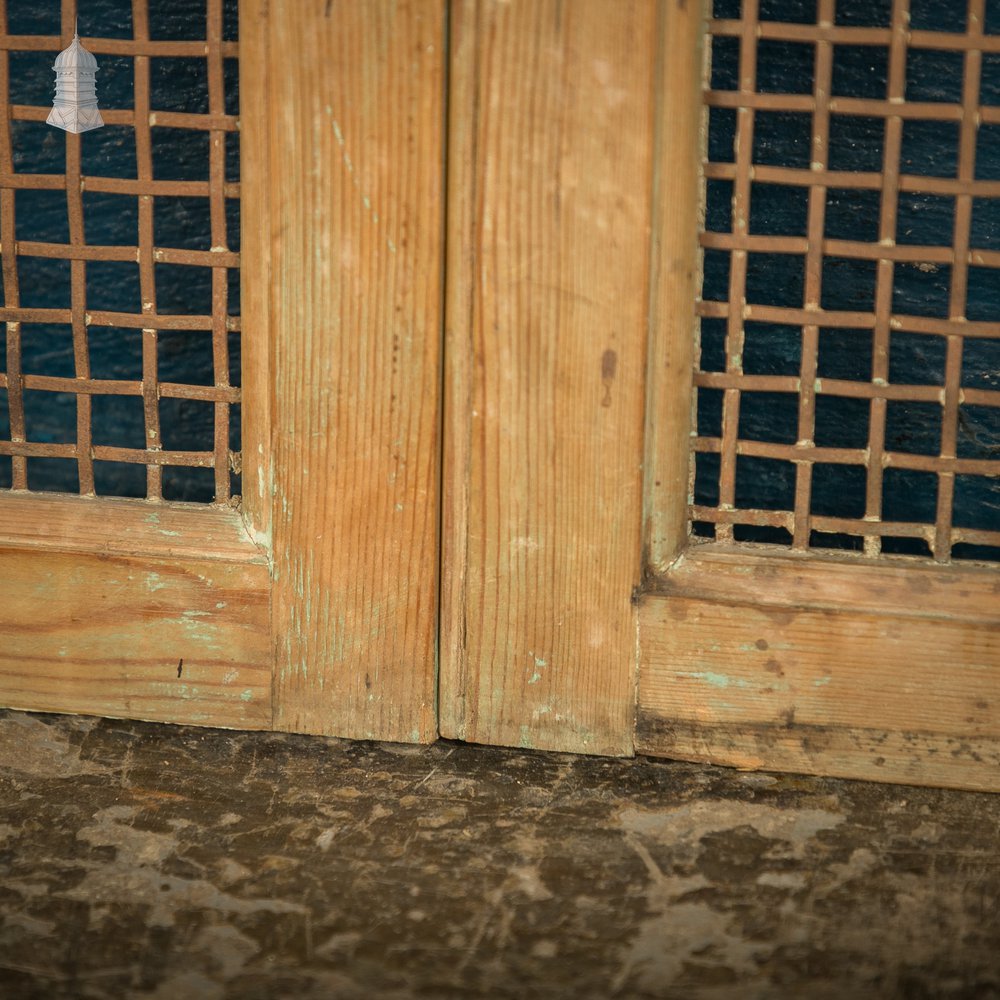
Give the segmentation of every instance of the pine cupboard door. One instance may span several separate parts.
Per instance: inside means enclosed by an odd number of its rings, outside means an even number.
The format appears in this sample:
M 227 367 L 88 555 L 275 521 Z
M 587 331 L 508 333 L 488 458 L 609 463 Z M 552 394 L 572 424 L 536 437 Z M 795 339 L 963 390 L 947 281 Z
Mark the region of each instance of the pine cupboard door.
M 959 23 L 911 25 L 906 0 L 861 26 L 838 24 L 833 0 L 819 0 L 815 24 L 780 4 L 727 4 L 728 19 L 696 0 L 455 1 L 450 16 L 440 719 L 442 735 L 479 742 L 607 754 L 640 753 L 758 768 L 983 789 L 1000 789 L 1000 529 L 995 430 L 999 397 L 989 375 L 1000 310 L 984 215 L 997 193 L 988 152 L 996 108 L 979 104 L 997 37 L 984 34 L 984 3 L 972 0 Z M 928 53 L 951 66 L 947 80 L 929 70 Z M 925 164 L 955 163 L 951 178 Z
M 197 504 L 95 497 L 84 474 L 96 451 L 84 438 L 62 447 L 81 467 L 81 497 L 27 492 L 33 455 L 43 454 L 14 420 L 5 452 L 17 466 L 13 488 L 0 494 L 0 703 L 19 708 L 418 742 L 436 738 L 435 667 L 442 285 L 445 5 L 437 0 L 280 3 L 243 0 L 239 10 L 241 265 L 242 390 L 221 378 L 201 396 L 242 407 L 242 503 Z M 162 114 L 149 105 L 149 59 L 166 43 L 149 41 L 146 3 L 134 0 L 134 40 L 83 39 L 92 50 L 130 56 L 135 63 L 135 109 L 105 111 L 105 120 L 135 127 L 139 175 L 116 185 L 141 197 L 138 260 L 148 277 L 164 254 L 152 241 L 153 202 L 181 191 L 150 172 L 150 131 L 165 124 L 207 129 L 211 146 L 213 264 L 235 266 L 215 211 L 237 190 L 222 177 L 224 133 L 237 127 L 219 103 L 223 57 L 237 55 L 235 43 L 221 42 L 221 2 L 208 0 L 209 120 Z M 9 126 L 0 140 L 7 361 L 3 387 L 10 396 L 37 386 L 17 369 L 22 322 L 40 321 L 17 302 L 15 256 L 33 249 L 14 245 L 14 188 L 43 183 L 67 191 L 72 229 L 74 192 L 95 182 L 80 173 L 80 136 L 67 138 L 66 174 L 13 180 Z M 114 388 L 146 398 L 150 442 L 141 454 L 116 456 L 147 465 L 152 483 L 172 457 L 158 445 L 157 398 L 174 390 L 156 383 L 156 338 L 178 321 L 157 314 L 153 295 L 145 291 L 142 315 L 113 317 L 118 326 L 141 328 L 150 363 L 137 386 L 96 386 L 85 366 L 62 389 L 76 393 L 80 431 L 88 427 L 91 395 Z M 99 317 L 88 312 L 82 297 L 84 266 L 96 256 L 78 227 L 68 245 L 43 252 L 69 259 L 76 279 L 68 316 L 82 358 Z M 10 108 L 8 51 L 21 45 L 3 26 L 0 78 L 6 123 L 47 109 Z M 228 483 L 224 417 L 217 417 L 217 453 L 198 459 Z M 61 36 L 28 45 L 56 50 L 72 38 L 76 4 L 65 0 Z M 223 316 L 215 350 L 224 350 L 228 320 Z
M 441 734 L 471 741 L 607 754 L 632 752 L 635 679 L 634 590 L 641 578 L 643 396 L 651 256 L 649 214 L 653 191 L 655 82 L 661 5 L 651 1 L 459 0 L 451 5 L 444 475 L 441 697 Z
M 735 19 L 712 18 L 709 4 L 670 4 L 661 157 L 664 197 L 657 203 L 659 253 L 652 302 L 645 483 L 644 584 L 638 602 L 639 659 L 636 750 L 646 753 L 757 768 L 1000 790 L 1000 465 L 994 445 L 1000 399 L 987 361 L 998 333 L 997 256 L 983 250 L 996 197 L 996 152 L 987 142 L 995 109 L 979 105 L 999 82 L 983 50 L 997 47 L 982 0 L 942 8 L 936 20 L 898 0 L 860 29 L 840 25 L 833 0 L 819 0 L 815 23 L 784 23 L 780 6 L 744 0 Z M 950 210 L 928 226 L 915 223 L 944 203 Z M 695 244 L 702 253 L 702 272 L 690 265 Z M 928 163 L 954 163 L 950 178 Z

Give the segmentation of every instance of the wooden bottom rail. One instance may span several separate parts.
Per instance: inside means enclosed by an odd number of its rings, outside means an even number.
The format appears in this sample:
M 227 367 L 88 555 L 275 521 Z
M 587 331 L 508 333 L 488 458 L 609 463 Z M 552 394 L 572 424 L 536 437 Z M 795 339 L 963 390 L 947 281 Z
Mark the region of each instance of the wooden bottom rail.
M 977 567 L 940 567 L 750 554 L 737 548 L 708 545 L 694 548 L 641 601 L 639 611 L 640 669 L 636 750 L 642 753 L 745 767 L 975 789 L 1000 790 L 1000 576 Z
M 269 569 L 265 558 L 247 536 L 239 515 L 232 511 L 181 504 L 152 504 L 141 501 L 10 494 L 0 497 L 0 705 L 19 709 L 78 713 L 248 729 L 269 729 L 272 723 L 269 606 Z

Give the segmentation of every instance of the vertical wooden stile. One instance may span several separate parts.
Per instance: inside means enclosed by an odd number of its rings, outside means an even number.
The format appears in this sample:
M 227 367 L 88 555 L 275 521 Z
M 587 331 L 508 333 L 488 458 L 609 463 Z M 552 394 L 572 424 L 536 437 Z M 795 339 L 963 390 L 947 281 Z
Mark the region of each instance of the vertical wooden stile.
M 703 209 L 701 163 L 704 147 L 704 109 L 701 97 L 705 11 L 702 0 L 662 3 L 656 95 L 657 119 L 649 341 L 644 512 L 644 546 L 649 569 L 663 573 L 688 543 L 688 522 L 692 380 L 697 323 L 696 304 L 700 283 L 699 231 Z
M 242 410 L 242 498 L 244 518 L 253 537 L 269 552 L 271 543 L 272 464 L 271 447 L 271 361 L 272 342 L 270 312 L 272 228 L 271 224 L 270 115 L 264 112 L 269 102 L 268 0 L 240 0 L 240 90 L 243 107 L 252 110 L 240 117 L 241 187 L 241 310 L 242 322 L 241 383 L 246 404 Z
M 449 203 L 443 564 L 445 568 L 441 679 L 441 733 L 471 741 L 609 754 L 631 752 L 635 657 L 632 591 L 640 577 L 641 474 L 648 283 L 657 4 L 651 2 L 461 0 L 452 6 L 449 147 Z
M 426 742 L 436 737 L 434 660 L 437 605 L 437 547 L 442 226 L 444 5 L 437 0 L 348 4 L 313 1 L 257 7 L 258 17 L 266 17 L 266 126 L 270 148 L 270 400 L 273 504 L 275 683 L 275 728 L 364 738 Z

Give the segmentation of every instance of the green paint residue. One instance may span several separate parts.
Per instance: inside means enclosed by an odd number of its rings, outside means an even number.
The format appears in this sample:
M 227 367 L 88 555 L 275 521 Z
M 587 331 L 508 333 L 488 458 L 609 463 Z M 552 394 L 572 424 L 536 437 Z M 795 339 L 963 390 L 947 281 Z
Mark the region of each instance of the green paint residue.
M 731 678 L 726 675 L 708 671 L 679 671 L 678 676 L 701 681 L 717 688 L 724 689 L 730 686 L 743 687 L 749 686 L 745 680 L 737 678 Z
M 542 675 L 539 670 L 547 666 L 547 661 L 543 658 L 536 656 L 528 651 L 533 658 L 535 669 L 532 675 L 528 680 L 528 684 L 535 684 L 542 679 Z
M 730 688 L 763 690 L 767 693 L 774 691 L 785 691 L 789 690 L 788 682 L 775 679 L 756 681 L 740 677 L 734 677 L 711 671 L 678 671 L 676 676 L 701 682 L 719 690 Z
M 240 695 L 240 699 L 245 702 L 250 702 L 253 698 L 253 693 L 251 689 L 245 689 Z

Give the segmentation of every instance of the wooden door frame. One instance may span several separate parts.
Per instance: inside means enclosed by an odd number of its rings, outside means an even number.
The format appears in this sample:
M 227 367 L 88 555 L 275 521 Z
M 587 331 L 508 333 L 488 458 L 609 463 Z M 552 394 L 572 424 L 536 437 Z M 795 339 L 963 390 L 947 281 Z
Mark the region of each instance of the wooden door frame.
M 995 569 L 966 565 L 930 565 L 889 558 L 877 562 L 689 539 L 688 519 L 694 356 L 700 276 L 696 253 L 700 233 L 706 120 L 702 104 L 703 50 L 709 3 L 666 4 L 667 55 L 661 88 L 659 149 L 663 193 L 657 200 L 658 268 L 650 327 L 644 538 L 645 570 L 637 617 L 639 660 L 636 751 L 681 759 L 845 777 L 994 790 L 1000 788 L 1000 577 Z
M 873 561 L 690 539 L 691 441 L 706 132 L 702 94 L 708 2 L 617 4 L 612 14 L 598 4 L 543 5 L 548 20 L 534 25 L 523 6 L 461 0 L 453 4 L 446 365 L 441 699 L 443 735 L 480 742 L 599 753 L 639 753 L 757 768 L 973 788 L 1000 788 L 1000 576 L 988 568 L 887 559 Z M 597 187 L 606 201 L 632 193 L 647 190 L 651 239 L 627 243 L 632 265 L 583 289 L 575 278 L 599 254 Z M 648 316 L 636 319 L 624 307 L 616 344 L 619 380 L 612 389 L 597 360 L 607 332 L 602 306 L 634 301 L 648 266 Z M 616 404 L 597 426 L 619 445 L 561 458 L 557 442 L 579 423 L 590 426 L 604 396 Z M 626 130 L 601 104 L 608 91 L 623 87 L 615 42 L 640 24 L 626 88 L 633 115 Z M 545 199 L 547 178 L 562 165 L 536 133 L 562 136 L 575 182 L 556 212 Z M 618 144 L 622 162 L 609 169 L 599 154 L 575 173 L 571 153 L 596 138 Z M 560 304 L 588 297 L 598 300 L 562 326 L 540 329 L 537 316 L 565 316 Z M 591 638 L 614 636 L 625 622 L 636 640 L 591 650 Z M 504 135 L 519 135 L 519 159 L 490 146 Z M 554 266 L 569 234 L 579 270 Z M 537 279 L 531 286 L 490 287 L 519 270 Z M 619 391 L 645 399 L 645 427 L 621 396 Z M 571 18 L 604 20 L 605 32 L 590 34 Z M 604 91 L 586 76 L 590 66 L 604 66 Z M 579 511 L 560 515 L 558 500 L 578 497 Z M 581 96 L 598 114 L 578 117 L 573 102 Z M 540 415 L 533 424 L 519 416 L 510 399 Z M 601 477 L 610 467 L 618 479 L 612 490 Z M 537 74 L 527 92 L 520 89 L 528 72 Z
M 441 694 L 441 735 L 467 741 L 600 754 L 632 754 L 636 666 L 633 591 L 640 581 L 641 470 L 649 260 L 648 214 L 653 172 L 653 107 L 658 11 L 656 0 L 575 0 L 569 4 L 455 0 L 450 7 L 451 38 L 446 326 Z
M 10 492 L 0 496 L 0 704 L 17 708 L 417 742 L 436 739 L 435 668 L 438 556 L 445 12 L 441 0 L 416 0 L 408 5 L 242 2 L 240 6 L 242 261 L 243 511 L 199 505 Z

